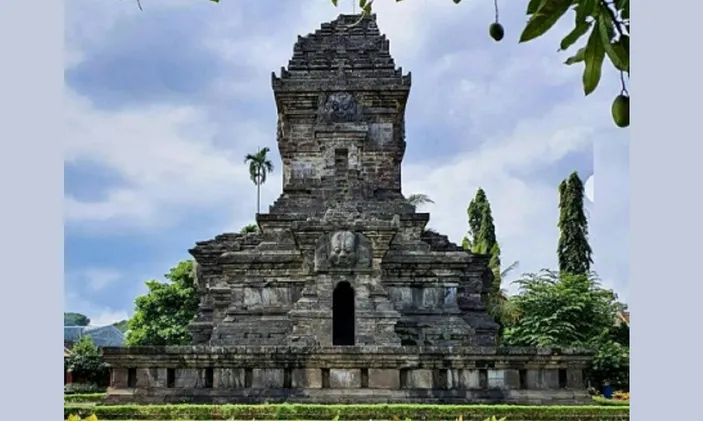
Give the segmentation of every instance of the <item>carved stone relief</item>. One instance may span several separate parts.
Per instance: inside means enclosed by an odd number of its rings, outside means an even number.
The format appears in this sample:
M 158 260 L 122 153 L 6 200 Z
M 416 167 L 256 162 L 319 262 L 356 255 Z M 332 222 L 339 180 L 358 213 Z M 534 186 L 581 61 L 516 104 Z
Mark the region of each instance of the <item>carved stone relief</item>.
M 318 112 L 318 121 L 326 123 L 335 123 L 356 122 L 361 120 L 361 108 L 356 99 L 351 93 L 345 92 L 336 92 L 327 95 Z
M 371 249 L 369 240 L 362 235 L 351 231 L 337 231 L 330 235 L 324 235 L 318 242 L 315 255 L 315 271 L 333 269 L 365 269 L 371 267 Z

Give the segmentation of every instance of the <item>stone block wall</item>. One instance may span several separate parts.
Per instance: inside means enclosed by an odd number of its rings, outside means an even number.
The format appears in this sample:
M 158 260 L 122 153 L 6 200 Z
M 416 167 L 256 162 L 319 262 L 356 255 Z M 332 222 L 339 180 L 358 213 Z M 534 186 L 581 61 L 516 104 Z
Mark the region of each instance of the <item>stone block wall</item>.
M 399 402 L 432 402 L 443 403 L 493 402 L 526 403 L 545 402 L 567 404 L 583 403 L 589 399 L 583 383 L 582 371 L 590 360 L 592 354 L 583 350 L 552 350 L 512 349 L 508 352 L 477 348 L 400 347 L 396 348 L 370 347 L 349 349 L 329 348 L 305 349 L 265 347 L 173 347 L 175 348 L 105 349 L 105 357 L 111 372 L 111 383 L 107 403 L 140 402 L 146 403 L 187 401 L 203 403 L 238 402 L 245 403 L 268 402 L 306 402 L 329 403 L 339 402 L 340 393 L 349 393 L 348 397 L 358 403 Z

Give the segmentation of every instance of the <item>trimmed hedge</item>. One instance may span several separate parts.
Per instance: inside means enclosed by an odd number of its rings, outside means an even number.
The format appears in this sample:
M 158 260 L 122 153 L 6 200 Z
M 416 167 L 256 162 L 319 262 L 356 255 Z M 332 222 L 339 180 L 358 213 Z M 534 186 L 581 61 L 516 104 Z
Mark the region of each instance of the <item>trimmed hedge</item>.
M 607 399 L 603 397 L 599 396 L 594 396 L 593 398 L 594 402 L 600 405 L 606 406 L 610 406 L 629 407 L 630 403 L 629 401 L 624 401 L 611 399 Z
M 74 414 L 83 418 L 95 414 L 99 420 L 298 420 L 331 420 L 338 415 L 340 420 L 374 420 L 409 419 L 415 421 L 454 421 L 461 415 L 465 421 L 483 421 L 491 416 L 506 417 L 508 421 L 619 421 L 629 420 L 629 407 L 594 406 L 528 406 L 506 405 L 319 405 L 293 404 L 246 405 L 113 405 L 88 407 L 76 405 L 64 405 L 64 419 Z
M 84 393 L 82 394 L 74 394 L 64 395 L 64 403 L 96 403 L 101 401 L 106 395 L 105 393 Z

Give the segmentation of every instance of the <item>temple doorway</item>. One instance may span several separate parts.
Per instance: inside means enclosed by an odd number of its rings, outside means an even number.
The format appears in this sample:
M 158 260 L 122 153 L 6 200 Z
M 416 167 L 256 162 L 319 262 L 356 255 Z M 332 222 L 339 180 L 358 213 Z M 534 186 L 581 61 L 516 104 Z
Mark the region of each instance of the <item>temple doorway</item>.
M 354 290 L 348 282 L 340 282 L 334 290 L 333 295 L 333 345 L 342 345 L 349 346 L 355 344 L 355 297 Z

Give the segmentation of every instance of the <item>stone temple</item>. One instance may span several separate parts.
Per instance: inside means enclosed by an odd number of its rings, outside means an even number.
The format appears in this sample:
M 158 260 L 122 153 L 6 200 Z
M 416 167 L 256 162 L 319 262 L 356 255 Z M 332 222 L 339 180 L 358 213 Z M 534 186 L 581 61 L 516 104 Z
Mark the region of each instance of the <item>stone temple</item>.
M 486 312 L 481 296 L 492 279 L 487 256 L 470 254 L 441 235 L 426 229 L 430 214 L 417 212 L 401 193 L 401 165 L 405 150 L 405 109 L 411 86 L 410 75 L 397 68 L 389 51 L 389 41 L 379 32 L 375 16 L 344 15 L 295 42 L 292 60 L 271 79 L 278 112 L 277 142 L 282 160 L 283 185 L 282 194 L 266 213 L 256 215 L 260 234 L 221 234 L 192 248 L 201 300 L 200 310 L 191 324 L 193 346 L 170 347 L 105 348 L 104 354 L 111 371 L 111 383 L 106 403 L 139 402 L 143 403 L 192 402 L 212 403 L 301 402 L 335 403 L 344 402 L 444 402 L 581 403 L 588 400 L 582 375 L 592 356 L 584 350 L 505 348 L 496 347 L 498 326 Z

